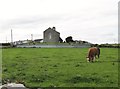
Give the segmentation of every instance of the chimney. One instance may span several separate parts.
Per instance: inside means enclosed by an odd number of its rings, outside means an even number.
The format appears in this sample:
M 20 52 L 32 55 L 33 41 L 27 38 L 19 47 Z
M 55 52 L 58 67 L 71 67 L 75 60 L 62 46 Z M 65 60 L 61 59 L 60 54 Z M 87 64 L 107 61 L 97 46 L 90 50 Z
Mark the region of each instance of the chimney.
M 56 28 L 54 27 L 51 29 L 56 30 Z

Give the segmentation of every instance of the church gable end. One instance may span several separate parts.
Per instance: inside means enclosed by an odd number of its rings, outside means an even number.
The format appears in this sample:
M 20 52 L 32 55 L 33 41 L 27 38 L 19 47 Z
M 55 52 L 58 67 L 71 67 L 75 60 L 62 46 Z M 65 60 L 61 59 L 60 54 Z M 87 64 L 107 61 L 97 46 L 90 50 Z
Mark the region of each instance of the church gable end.
M 49 28 L 45 30 L 43 34 L 44 34 L 44 42 L 59 42 L 60 33 L 56 31 L 56 28 L 55 27 L 51 28 L 49 26 Z

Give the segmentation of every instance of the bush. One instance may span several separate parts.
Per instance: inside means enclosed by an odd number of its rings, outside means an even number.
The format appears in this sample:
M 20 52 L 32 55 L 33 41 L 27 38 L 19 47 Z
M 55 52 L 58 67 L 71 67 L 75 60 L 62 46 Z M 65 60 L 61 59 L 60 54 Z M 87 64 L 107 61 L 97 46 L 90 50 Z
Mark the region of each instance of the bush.
M 8 43 L 2 43 L 2 46 L 10 46 L 12 44 Z

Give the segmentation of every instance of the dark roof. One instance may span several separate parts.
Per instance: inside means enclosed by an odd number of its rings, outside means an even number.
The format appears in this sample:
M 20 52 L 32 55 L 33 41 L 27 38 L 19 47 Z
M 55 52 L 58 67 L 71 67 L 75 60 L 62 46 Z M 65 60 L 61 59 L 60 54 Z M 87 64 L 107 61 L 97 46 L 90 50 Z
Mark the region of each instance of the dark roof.
M 44 39 L 36 39 L 33 41 L 42 41 Z
M 52 29 L 55 29 L 55 27 L 51 28 L 50 27 L 43 32 L 46 32 L 48 30 L 53 30 L 55 32 L 59 34 L 61 33 L 55 30 Z

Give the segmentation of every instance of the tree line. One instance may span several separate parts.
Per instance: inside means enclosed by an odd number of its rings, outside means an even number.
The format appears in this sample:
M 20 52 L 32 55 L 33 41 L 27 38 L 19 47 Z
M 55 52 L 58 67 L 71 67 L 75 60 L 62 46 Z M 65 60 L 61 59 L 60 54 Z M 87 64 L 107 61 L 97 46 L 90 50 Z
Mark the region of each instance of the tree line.
M 110 48 L 120 48 L 120 44 L 93 44 L 90 46 L 94 47 L 93 46 L 97 47 L 95 46 L 100 47 L 103 48 L 101 47 Z

